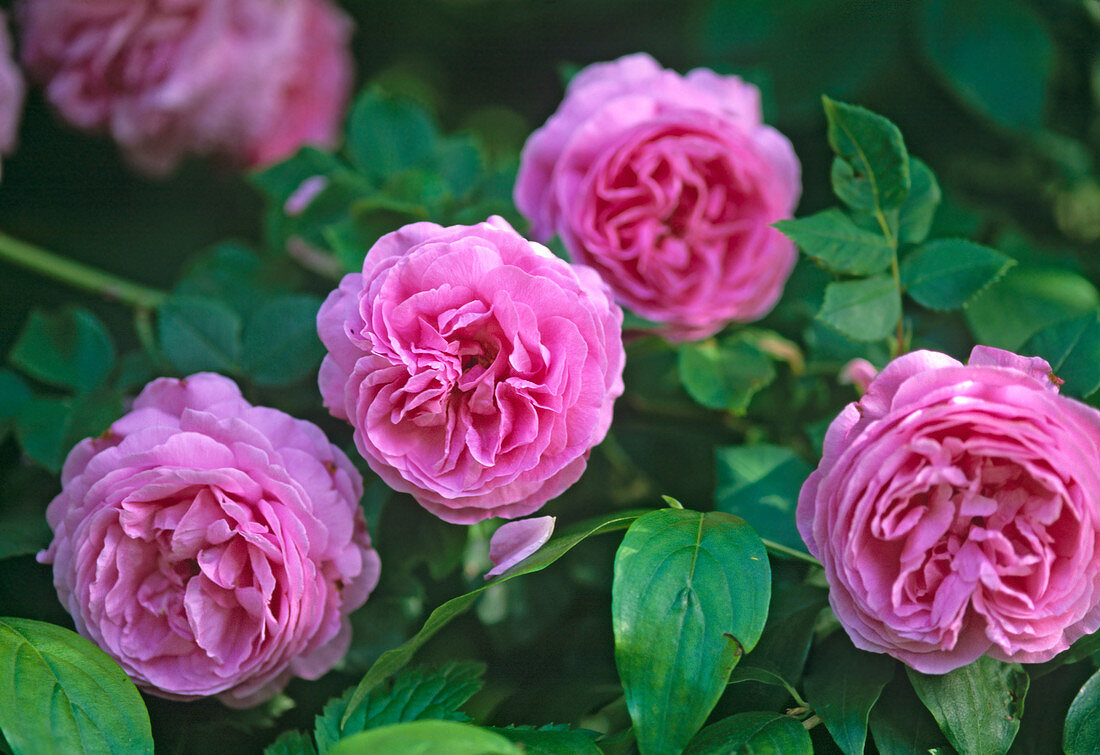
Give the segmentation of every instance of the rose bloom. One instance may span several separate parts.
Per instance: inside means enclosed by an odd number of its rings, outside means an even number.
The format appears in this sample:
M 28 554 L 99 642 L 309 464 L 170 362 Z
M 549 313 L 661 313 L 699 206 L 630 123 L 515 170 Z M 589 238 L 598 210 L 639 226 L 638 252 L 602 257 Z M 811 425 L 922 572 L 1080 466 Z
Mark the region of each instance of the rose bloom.
M 1057 380 L 1044 360 L 980 346 L 974 349 L 966 366 L 938 352 L 918 351 L 893 360 L 870 384 L 860 402 L 849 404 L 827 430 L 823 459 L 802 488 L 797 509 L 798 528 L 809 549 L 824 564 L 834 612 L 858 648 L 892 655 L 924 673 L 945 673 L 987 654 L 999 660 L 1032 663 L 1048 660 L 1100 625 L 1100 411 L 1057 394 Z
M 758 320 L 774 306 L 797 258 L 795 247 L 769 224 L 791 216 L 800 194 L 800 166 L 788 140 L 763 122 L 758 89 L 734 76 L 721 76 L 707 69 L 696 69 L 683 76 L 663 69 L 648 55 L 638 54 L 588 67 L 575 75 L 557 112 L 530 137 L 523 151 L 515 191 L 516 206 L 531 220 L 532 237 L 544 242 L 557 231 L 573 258 L 596 269 L 625 306 L 648 319 L 668 324 L 663 334 L 675 341 L 709 336 L 729 322 Z
M 304 143 L 334 145 L 353 79 L 353 64 L 347 49 L 351 31 L 351 21 L 329 0 L 22 0 L 18 6 L 23 26 L 23 60 L 35 79 L 45 86 L 47 98 L 68 121 L 83 129 L 109 132 L 135 166 L 154 175 L 171 171 L 185 154 L 213 155 L 239 165 L 263 165 L 286 157 Z
M 293 675 L 314 679 L 328 671 L 346 652 L 350 639 L 349 612 L 364 603 L 377 581 L 380 567 L 359 506 L 363 480 L 344 454 L 329 443 L 318 427 L 270 408 L 250 406 L 232 380 L 206 372 L 181 380 L 161 378 L 147 385 L 128 412 L 99 437 L 82 441 L 68 455 L 62 474 L 63 489 L 46 510 L 55 539 L 38 560 L 53 564 L 55 585 L 78 630 L 112 656 L 142 689 L 165 697 L 187 699 L 216 694 L 228 705 L 244 708 L 276 694 Z
M 0 11 L 0 154 L 9 154 L 15 146 L 25 93 L 25 83 L 22 73 L 12 58 L 12 47 L 5 14 Z
M 611 422 L 613 402 L 623 389 L 622 311 L 612 303 L 604 285 L 592 269 L 573 266 L 520 236 L 500 217 L 476 225 L 445 227 L 417 222 L 379 239 L 366 256 L 362 274 L 348 274 L 321 307 L 317 331 L 329 352 L 320 367 L 319 386 L 329 411 L 353 425 L 356 445 L 372 469 L 395 490 L 410 493 L 427 509 L 446 521 L 467 524 L 496 516 L 512 518 L 532 513 L 576 481 L 584 470 L 589 450 L 603 439 Z

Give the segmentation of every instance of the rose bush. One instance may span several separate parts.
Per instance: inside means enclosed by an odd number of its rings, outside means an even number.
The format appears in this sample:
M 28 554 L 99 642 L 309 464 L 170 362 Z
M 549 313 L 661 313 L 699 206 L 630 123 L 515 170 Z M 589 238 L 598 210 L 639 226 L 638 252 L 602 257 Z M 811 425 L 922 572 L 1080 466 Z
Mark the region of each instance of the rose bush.
M 81 128 L 109 132 L 132 163 L 148 173 L 161 174 L 171 171 L 185 154 L 213 155 L 241 165 L 262 165 L 286 157 L 304 143 L 334 144 L 353 78 L 353 66 L 347 48 L 351 32 L 350 20 L 327 0 L 187 0 L 167 4 L 150 0 L 22 0 L 19 8 L 23 29 L 23 60 L 33 77 L 45 86 L 46 97 L 68 121 Z
M 249 405 L 231 380 L 204 372 L 182 380 L 161 378 L 147 385 L 128 412 L 99 437 L 82 440 L 68 455 L 62 474 L 63 491 L 48 505 L 47 518 L 55 538 L 38 560 L 53 564 L 55 585 L 78 630 L 110 654 L 142 689 L 181 700 L 215 694 L 235 708 L 255 704 L 277 693 L 293 675 L 317 679 L 346 653 L 350 639 L 349 612 L 364 603 L 377 581 L 380 566 L 359 507 L 363 480 L 344 454 L 330 444 L 318 427 L 274 409 Z
M 796 259 L 794 245 L 769 225 L 792 214 L 800 193 L 800 165 L 787 138 L 763 123 L 758 89 L 734 76 L 721 76 L 707 69 L 696 69 L 683 76 L 663 69 L 648 55 L 638 54 L 585 68 L 572 79 L 559 110 L 530 137 L 524 149 L 515 189 L 516 207 L 531 220 L 532 237 L 544 242 L 557 231 L 574 259 L 595 268 L 610 285 L 619 301 L 640 315 L 668 325 L 665 334 L 676 341 L 711 335 L 729 322 L 758 320 L 774 306 Z
M 8 32 L 6 15 L 0 12 L 0 155 L 9 153 L 14 149 L 19 126 L 25 92 L 25 83 L 22 73 L 12 58 L 11 38 Z
M 872 382 L 860 401 L 847 406 L 827 430 L 823 460 L 803 486 L 797 508 L 798 529 L 810 550 L 825 566 L 833 610 L 858 648 L 891 654 L 924 673 L 942 673 L 967 664 L 986 653 L 1002 661 L 1044 662 L 1100 625 L 1100 412 L 1057 394 L 1057 383 L 1046 361 L 981 346 L 974 348 L 967 366 L 938 352 L 917 351 L 894 360 Z
M 379 239 L 366 256 L 362 274 L 347 274 L 318 313 L 318 333 L 329 352 L 321 365 L 319 384 L 326 408 L 353 425 L 356 446 L 374 471 L 396 490 L 411 493 L 424 507 L 446 521 L 469 524 L 494 516 L 512 518 L 531 513 L 576 481 L 584 470 L 589 450 L 603 439 L 611 422 L 614 400 L 623 390 L 622 314 L 593 270 L 568 264 L 520 236 L 501 218 L 475 225 L 444 227 L 431 223 L 413 223 Z

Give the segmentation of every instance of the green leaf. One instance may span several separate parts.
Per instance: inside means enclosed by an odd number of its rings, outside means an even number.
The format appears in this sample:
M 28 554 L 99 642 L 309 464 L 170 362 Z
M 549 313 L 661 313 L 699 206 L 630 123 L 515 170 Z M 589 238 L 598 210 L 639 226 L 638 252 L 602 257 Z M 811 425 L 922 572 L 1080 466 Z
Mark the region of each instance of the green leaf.
M 823 103 L 828 125 L 828 140 L 835 154 L 851 167 L 849 172 L 842 173 L 839 188 L 836 182 L 838 170 L 834 169 L 834 188 L 842 201 L 851 202 L 854 209 L 868 211 L 876 208 L 884 212 L 898 207 L 905 201 L 910 189 L 909 159 L 901 133 L 889 120 L 866 109 L 823 97 Z M 871 207 L 859 200 L 859 196 L 870 196 Z
M 1100 312 L 1092 312 L 1081 317 L 1051 326 L 1033 335 L 1021 349 L 1021 353 L 1038 355 L 1050 363 L 1054 374 L 1064 382 L 1060 392 L 1077 397 L 1086 397 L 1100 389 Z
M 798 720 L 778 713 L 754 711 L 739 713 L 702 729 L 683 753 L 687 755 L 812 755 L 813 749 L 809 733 Z
M 942 675 L 926 675 L 907 667 L 907 673 L 915 691 L 934 718 L 952 746 L 961 752 L 1000 755 L 1007 752 L 1020 726 L 1029 679 L 1019 664 L 1006 663 L 984 656 L 970 664 Z
M 876 341 L 884 339 L 893 332 L 901 315 L 901 300 L 894 282 L 889 276 L 881 275 L 859 280 L 832 282 L 826 287 L 824 300 L 817 318 L 847 337 L 859 341 Z
M 594 733 L 550 726 L 537 729 L 530 727 L 518 727 L 492 728 L 491 730 L 522 746 L 525 755 L 601 755 L 602 751 L 593 741 Z
M 380 184 L 396 174 L 409 168 L 427 166 L 434 155 L 439 134 L 433 117 L 420 105 L 412 100 L 392 96 L 376 88 L 366 91 L 357 98 L 349 114 L 346 147 L 351 160 L 364 174 Z
M 340 160 L 330 153 L 307 145 L 289 158 L 264 169 L 250 173 L 247 179 L 256 187 L 275 205 L 281 210 L 283 204 L 299 189 L 303 182 L 315 176 L 326 176 L 344 167 Z
M 894 675 L 895 662 L 890 656 L 865 652 L 855 648 L 844 632 L 836 630 L 818 646 L 803 681 L 806 697 L 810 706 L 825 724 L 836 743 L 846 755 L 863 753 L 867 736 L 869 714 L 884 688 Z
M 215 300 L 186 296 L 175 296 L 164 302 L 159 308 L 157 322 L 161 348 L 176 369 L 183 375 L 204 371 L 235 372 L 240 358 L 241 319 L 233 310 Z
M 71 402 L 66 400 L 37 397 L 23 405 L 16 419 L 16 435 L 23 450 L 31 459 L 53 472 L 59 472 L 64 458 L 69 449 L 65 442 L 71 433 Z
M 33 377 L 47 384 L 89 393 L 102 385 L 115 366 L 116 355 L 115 347 L 107 330 L 95 315 L 83 309 L 67 309 L 53 314 L 38 310 L 32 312 L 9 357 L 12 363 Z
M 228 242 L 218 244 L 201 252 L 189 262 L 186 272 L 176 285 L 173 293 L 177 295 L 216 300 L 228 306 L 243 318 L 248 318 L 260 307 L 269 301 L 273 294 L 286 289 L 286 284 L 278 278 L 277 269 L 271 261 L 263 258 L 250 248 L 242 244 Z
M 894 256 L 894 251 L 882 234 L 866 230 L 858 226 L 840 209 L 831 208 L 805 218 L 779 221 L 773 225 L 798 245 L 807 255 L 823 264 L 828 269 L 837 274 L 866 275 L 881 272 L 887 268 Z
M 350 688 L 341 696 L 330 701 L 315 719 L 315 736 L 318 754 L 322 755 L 332 749 L 338 741 L 353 734 L 386 725 L 424 719 L 433 719 L 465 722 L 470 718 L 458 709 L 483 686 L 482 675 L 485 669 L 483 664 L 471 662 L 450 663 L 435 671 L 412 669 L 399 674 L 387 689 L 380 687 L 373 688 L 361 704 L 342 722 L 348 710 L 348 703 L 356 688 Z
M 948 83 L 952 92 L 964 103 L 1001 126 L 1013 129 L 1036 129 L 1041 124 L 1049 83 L 1054 67 L 1054 44 L 1041 16 L 1029 4 L 1015 0 L 969 0 L 962 2 L 947 0 L 927 0 L 918 21 L 923 51 L 936 70 Z
M 256 311 L 244 328 L 241 353 L 242 369 L 259 385 L 279 387 L 292 384 L 315 372 L 325 351 L 317 335 L 316 317 L 322 300 L 310 295 L 289 295 L 274 299 Z
M 795 525 L 794 513 L 801 487 L 813 469 L 789 448 L 765 444 L 755 444 L 746 446 L 721 448 L 716 450 L 716 503 L 718 510 L 744 518 L 760 536 L 794 549 L 804 550 L 804 545 Z
M 925 163 L 916 158 L 910 157 L 911 189 L 905 201 L 899 208 L 899 217 L 898 238 L 901 243 L 915 244 L 924 241 L 930 231 L 935 215 L 936 210 L 942 199 L 942 193 L 935 175 Z
M 495 732 L 468 724 L 444 721 L 416 721 L 385 726 L 355 735 L 343 740 L 330 751 L 333 755 L 365 755 L 371 753 L 400 753 L 404 755 L 432 755 L 445 752 L 449 755 L 523 755 L 524 749 Z
M 999 281 L 971 299 L 963 311 L 969 327 L 977 342 L 990 346 L 1016 351 L 1034 334 L 1055 324 L 1095 311 L 1100 305 L 1100 295 L 1094 285 L 1082 276 L 1067 270 L 1019 265 L 1013 268 Z
M 264 755 L 317 755 L 317 752 L 309 736 L 298 730 L 286 730 L 278 738 L 264 749 Z
M 645 512 L 636 510 L 605 515 L 579 523 L 552 540 L 526 559 L 512 567 L 483 586 L 448 601 L 434 610 L 417 633 L 403 644 L 384 653 L 377 659 L 354 690 L 347 704 L 347 708 L 341 723 L 345 725 L 373 688 L 386 678 L 404 667 L 420 647 L 453 619 L 470 608 L 481 594 L 492 586 L 523 575 L 540 571 L 559 559 L 580 542 L 597 534 L 625 529 Z
M 1062 744 L 1066 755 L 1093 755 L 1100 751 L 1100 716 L 1096 715 L 1100 707 L 1100 672 L 1097 672 L 1087 681 L 1073 700 L 1066 717 Z
M 700 404 L 709 408 L 743 414 L 756 393 L 774 380 L 777 373 L 770 357 L 748 340 L 737 337 L 720 341 L 709 339 L 705 341 L 685 343 L 680 349 L 678 363 L 681 380 L 689 395 Z
M 7 369 L 0 369 L 0 443 L 4 440 L 9 430 L 14 426 L 15 420 L 21 408 L 33 398 L 33 394 L 19 375 Z
M 881 755 L 924 755 L 937 748 L 942 748 L 946 751 L 947 743 L 935 720 L 921 702 L 904 674 L 896 674 L 894 678 L 886 687 L 870 714 L 870 728 L 876 747 Z
M 994 249 L 961 239 L 937 239 L 922 246 L 907 256 L 900 266 L 901 281 L 908 294 L 921 305 L 934 310 L 952 310 L 963 306 L 976 295 L 998 280 L 1015 264 L 1015 260 Z
M 73 632 L 47 623 L 19 618 L 0 618 L 0 730 L 16 753 L 72 753 L 76 752 L 117 753 L 154 752 L 149 717 L 136 687 L 115 662 L 91 643 Z
M 785 679 L 780 675 L 767 669 L 742 664 L 737 666 L 730 675 L 729 685 L 745 682 L 756 682 L 783 689 L 791 697 L 797 701 L 800 697 L 796 689 Z
M 631 526 L 616 554 L 612 593 L 612 612 L 616 662 L 640 750 L 647 753 L 680 752 L 700 728 L 724 690 L 730 674 L 743 654 L 752 650 L 764 629 L 771 586 L 769 562 L 762 543 L 745 521 L 725 513 L 666 509 L 642 516 Z

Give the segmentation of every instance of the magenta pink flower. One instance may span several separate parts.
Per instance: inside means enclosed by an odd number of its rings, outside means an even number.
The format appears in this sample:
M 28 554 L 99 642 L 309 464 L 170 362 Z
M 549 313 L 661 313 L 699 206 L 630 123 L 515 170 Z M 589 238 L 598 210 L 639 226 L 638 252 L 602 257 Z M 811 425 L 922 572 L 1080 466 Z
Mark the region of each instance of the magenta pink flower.
M 45 86 L 47 98 L 65 118 L 80 128 L 109 132 L 136 167 L 153 174 L 167 173 L 187 154 L 212 155 L 239 165 L 263 165 L 286 157 L 305 143 L 334 145 L 354 75 L 348 49 L 351 21 L 328 0 L 101 0 L 20 0 L 19 8 L 24 28 L 23 60 L 35 78 Z
M 323 305 L 318 316 L 318 332 L 329 352 L 320 369 L 319 386 L 328 410 L 353 424 L 356 445 L 372 469 L 396 490 L 411 493 L 424 507 L 446 521 L 469 524 L 494 516 L 513 518 L 531 513 L 576 481 L 584 470 L 589 450 L 603 439 L 611 422 L 614 400 L 623 390 L 622 314 L 593 270 L 568 264 L 520 236 L 501 218 L 475 225 L 444 228 L 432 223 L 414 223 L 381 238 L 366 255 L 362 274 L 348 274 Z
M 803 486 L 797 508 L 798 528 L 809 549 L 825 565 L 833 610 L 858 648 L 888 653 L 924 673 L 944 673 L 988 654 L 996 659 L 1029 663 L 1046 661 L 1100 625 L 1100 411 L 1057 394 L 1057 380 L 1044 360 L 978 346 L 966 366 L 941 353 L 920 350 L 892 361 L 872 382 L 860 402 L 849 404 L 828 429 L 822 461 Z
M 558 232 L 573 258 L 598 270 L 623 304 L 644 317 L 668 324 L 665 335 L 678 341 L 711 335 L 729 322 L 758 320 L 774 306 L 797 257 L 794 246 L 769 224 L 790 216 L 800 195 L 800 167 L 790 144 L 780 133 L 763 124 L 758 89 L 736 78 L 697 68 L 684 76 L 663 69 L 648 55 L 638 54 L 585 68 L 574 77 L 557 112 L 530 137 L 524 149 L 515 190 L 516 205 L 532 222 L 532 235 L 542 242 Z
M 53 564 L 55 585 L 78 630 L 112 656 L 142 689 L 165 697 L 187 699 L 216 694 L 234 708 L 255 704 L 277 693 L 293 675 L 313 679 L 327 672 L 346 652 L 350 639 L 349 612 L 363 604 L 378 580 L 379 566 L 359 505 L 363 480 L 344 454 L 329 443 L 318 427 L 273 409 L 249 405 L 231 380 L 206 372 L 182 380 L 159 379 L 146 386 L 131 409 L 102 436 L 80 442 L 68 455 L 62 474 L 63 489 L 46 510 L 55 538 L 38 560 Z
M 7 26 L 7 19 L 4 13 L 0 12 L 0 154 L 9 154 L 15 147 L 25 93 L 25 83 L 22 73 L 12 58 L 12 48 Z

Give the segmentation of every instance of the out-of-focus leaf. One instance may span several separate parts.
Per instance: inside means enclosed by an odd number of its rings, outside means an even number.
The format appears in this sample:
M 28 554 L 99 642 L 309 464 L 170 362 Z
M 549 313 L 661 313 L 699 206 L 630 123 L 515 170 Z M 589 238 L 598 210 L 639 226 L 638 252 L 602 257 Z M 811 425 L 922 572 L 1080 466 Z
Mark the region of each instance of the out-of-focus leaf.
M 433 117 L 419 104 L 409 99 L 395 97 L 376 88 L 365 91 L 357 98 L 349 114 L 346 147 L 353 163 L 367 176 L 381 184 L 394 175 L 409 168 L 426 166 L 434 155 L 439 134 Z
M 791 239 L 810 257 L 820 262 L 831 271 L 840 274 L 865 275 L 881 272 L 889 266 L 895 252 L 882 234 L 866 230 L 858 226 L 839 209 L 832 208 L 810 216 L 794 220 L 786 220 L 775 223 L 775 227 Z
M 1033 335 L 1020 350 L 1025 354 L 1033 354 L 1044 358 L 1050 363 L 1053 373 L 1064 382 L 1060 392 L 1077 397 L 1087 397 L 1100 388 L 1100 312 L 1092 312 L 1081 317 L 1051 326 Z
M 5 369 L 0 369 L 0 441 L 1 443 L 14 424 L 16 416 L 21 408 L 32 399 L 33 395 L 21 377 L 12 371 Z
M 325 350 L 317 335 L 316 317 L 321 304 L 320 298 L 308 295 L 289 295 L 275 299 L 258 309 L 244 328 L 241 355 L 242 368 L 258 385 L 281 386 L 290 385 L 315 372 Z
M 901 315 L 901 302 L 899 293 L 892 279 L 884 274 L 864 279 L 833 282 L 826 287 L 824 302 L 816 317 L 848 338 L 859 341 L 876 341 L 884 339 L 893 332 Z
M 363 755 L 367 753 L 400 753 L 404 755 L 432 755 L 445 752 L 451 755 L 523 755 L 524 749 L 491 730 L 467 724 L 445 721 L 416 721 L 390 725 L 357 734 L 343 740 L 330 751 L 333 755 Z
M 593 740 L 597 733 L 574 730 L 564 727 L 549 726 L 540 728 L 524 727 L 491 728 L 491 730 L 512 741 L 521 745 L 526 755 L 601 755 L 602 751 Z
M 701 730 L 684 751 L 684 755 L 812 755 L 813 749 L 809 733 L 798 720 L 779 713 L 754 711 L 740 713 L 717 722 Z
M 18 618 L 0 618 L 0 729 L 7 741 L 17 753 L 153 753 L 153 743 L 148 713 L 134 684 L 114 661 L 92 643 L 71 631 L 48 623 Z
M 769 562 L 762 542 L 742 519 L 720 512 L 701 513 L 680 509 L 666 509 L 647 514 L 632 525 L 616 554 L 612 595 L 612 612 L 616 662 L 641 752 L 680 752 L 699 730 L 725 688 L 731 671 L 743 654 L 756 646 L 765 625 L 771 586 Z
M 317 755 L 317 752 L 309 735 L 297 730 L 286 730 L 277 739 L 265 748 L 264 755 Z
M 986 288 L 997 281 L 1015 264 L 1015 260 L 994 249 L 961 239 L 937 239 L 918 248 L 903 260 L 900 269 L 901 280 L 908 294 L 920 304 L 933 310 L 949 310 L 961 307 Z
M 93 391 L 101 385 L 114 368 L 116 356 L 115 347 L 107 330 L 95 315 L 83 309 L 67 309 L 56 313 L 48 313 L 38 309 L 32 312 L 10 355 L 11 362 L 33 377 L 54 386 L 85 392 Z
M 679 354 L 679 371 L 684 387 L 697 402 L 709 408 L 742 414 L 746 411 L 753 396 L 775 379 L 776 374 L 772 359 L 748 340 L 736 337 L 720 341 L 713 339 L 683 344 Z
M 756 444 L 746 446 L 721 448 L 716 451 L 717 471 L 716 499 L 719 510 L 744 518 L 760 536 L 794 549 L 803 550 L 804 546 L 795 526 L 794 513 L 800 489 L 812 470 L 806 462 L 788 448 L 766 444 Z
M 283 291 L 288 287 L 272 273 L 272 265 L 247 246 L 236 243 L 229 242 L 216 245 L 204 251 L 191 261 L 184 275 L 173 290 L 176 295 L 216 300 L 227 305 L 243 318 L 247 319 L 270 299 L 272 293 Z
M 840 175 L 833 169 L 834 189 L 841 200 L 858 210 L 869 211 L 875 208 L 885 211 L 899 207 L 905 200 L 909 192 L 911 183 L 908 154 L 900 132 L 887 118 L 860 107 L 823 97 L 824 108 L 828 124 L 828 140 L 835 154 L 852 169 Z
M 71 422 L 71 402 L 59 399 L 36 397 L 22 406 L 16 419 L 16 435 L 24 452 L 33 460 L 53 472 L 60 472 L 61 464 L 68 450 L 65 443 L 70 434 Z
M 183 375 L 202 371 L 235 372 L 239 365 L 241 346 L 241 318 L 227 306 L 215 300 L 188 296 L 176 296 L 165 301 L 158 310 L 157 324 L 161 348 L 174 367 Z
M 918 159 L 910 157 L 911 188 L 906 200 L 899 208 L 898 237 L 901 243 L 915 244 L 924 241 L 930 230 L 935 217 L 936 210 L 942 199 L 942 193 L 935 175 L 925 163 Z
M 1100 750 L 1100 716 L 1096 715 L 1100 707 L 1100 672 L 1097 672 L 1088 680 L 1074 699 L 1066 716 L 1062 745 L 1067 755 L 1092 755 Z

